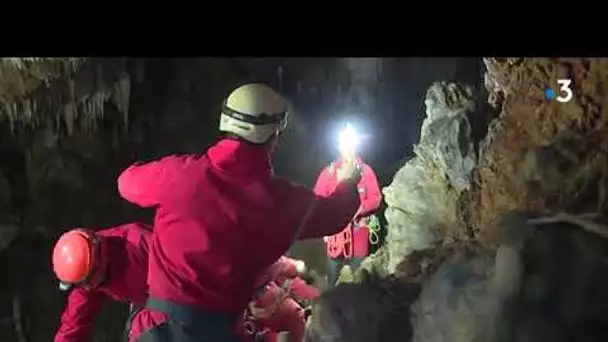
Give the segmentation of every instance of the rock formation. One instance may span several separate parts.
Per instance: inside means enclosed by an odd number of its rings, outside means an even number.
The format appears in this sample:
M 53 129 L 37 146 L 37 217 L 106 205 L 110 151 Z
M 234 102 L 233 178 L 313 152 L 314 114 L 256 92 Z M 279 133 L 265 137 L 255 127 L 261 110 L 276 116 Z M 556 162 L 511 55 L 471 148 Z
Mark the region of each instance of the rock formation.
M 416 299 L 404 295 L 400 303 L 411 306 L 411 312 L 401 312 L 401 322 L 410 321 L 414 342 L 465 341 L 605 341 L 608 322 L 608 298 L 605 293 L 608 249 L 607 226 L 589 221 L 605 216 L 607 120 L 605 97 L 608 63 L 605 59 L 535 59 L 527 58 L 497 59 L 484 59 L 486 67 L 485 83 L 489 93 L 489 101 L 496 112 L 475 159 L 470 142 L 449 131 L 455 127 L 468 134 L 470 125 L 464 120 L 453 120 L 450 124 L 432 121 L 441 112 L 451 112 L 448 106 L 434 108 L 433 94 L 449 94 L 445 85 L 427 93 L 427 118 L 423 124 L 420 143 L 415 150 L 416 155 L 397 172 L 390 186 L 384 189 L 389 233 L 386 246 L 367 260 L 348 292 L 364 291 L 370 283 L 369 276 L 396 276 L 403 284 L 413 282 L 421 285 L 422 291 Z M 325 315 L 326 324 L 338 330 L 374 331 L 380 326 L 378 321 L 370 321 L 365 328 L 348 324 L 341 316 L 359 316 L 357 312 L 343 310 L 340 315 Z M 557 80 L 568 80 L 573 95 L 570 101 L 547 100 L 545 90 L 550 87 L 563 96 L 566 92 Z M 459 91 L 460 96 L 444 96 L 440 103 L 453 103 L 449 99 L 465 99 L 458 108 L 470 118 L 469 91 Z M 322 297 L 317 305 L 320 311 L 337 305 L 337 295 Z M 405 334 L 376 341 L 405 341 Z M 590 219 L 573 219 L 562 211 Z M 543 215 L 553 216 L 548 219 L 533 219 Z M 439 115 L 448 121 L 451 115 Z M 337 338 L 331 341 L 347 341 Z
M 471 225 L 479 236 L 491 243 L 492 234 L 490 222 L 502 213 L 515 209 L 548 212 L 566 211 L 575 212 L 604 212 L 606 184 L 606 154 L 608 113 L 605 98 L 608 76 L 608 59 L 495 59 L 489 58 L 485 60 L 487 68 L 486 85 L 490 93 L 489 100 L 498 112 L 498 117 L 491 123 L 489 131 L 480 151 L 480 160 L 476 173 L 476 187 L 467 203 L 472 220 Z M 546 88 L 559 89 L 558 79 L 571 79 L 572 100 L 566 103 L 546 100 L 545 93 Z
M 399 263 L 412 251 L 428 249 L 439 243 L 458 227 L 463 226 L 458 216 L 458 196 L 470 187 L 470 176 L 475 163 L 468 116 L 475 109 L 472 89 L 451 83 L 434 83 L 429 90 L 425 100 L 427 116 L 422 125 L 420 143 L 413 148 L 416 156 L 409 161 L 398 171 L 390 185 L 382 190 L 388 207 L 385 214 L 388 225 L 387 247 L 389 255 L 388 272 L 394 273 Z

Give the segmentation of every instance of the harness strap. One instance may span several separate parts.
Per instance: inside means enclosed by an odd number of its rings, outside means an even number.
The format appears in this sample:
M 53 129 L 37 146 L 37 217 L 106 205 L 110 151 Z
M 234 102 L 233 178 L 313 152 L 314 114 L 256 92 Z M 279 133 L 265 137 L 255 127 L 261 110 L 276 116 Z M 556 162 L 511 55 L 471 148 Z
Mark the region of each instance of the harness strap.
M 171 320 L 182 325 L 191 326 L 197 326 L 206 325 L 213 329 L 227 329 L 231 332 L 235 325 L 237 320 L 237 316 L 216 312 L 205 312 L 197 308 L 168 301 L 153 297 L 149 297 L 146 303 L 147 308 L 163 312 L 169 316 Z
M 134 318 L 142 309 L 143 308 L 135 304 L 131 303 L 129 308 L 129 312 L 125 326 L 124 337 L 124 341 L 128 341 L 130 335 L 132 323 Z
M 353 224 L 349 223 L 347 227 L 340 232 L 334 235 L 329 236 L 326 242 L 326 247 L 327 255 L 334 259 L 339 258 L 342 254 L 346 258 L 351 258 L 353 254 L 354 247 L 353 240 Z

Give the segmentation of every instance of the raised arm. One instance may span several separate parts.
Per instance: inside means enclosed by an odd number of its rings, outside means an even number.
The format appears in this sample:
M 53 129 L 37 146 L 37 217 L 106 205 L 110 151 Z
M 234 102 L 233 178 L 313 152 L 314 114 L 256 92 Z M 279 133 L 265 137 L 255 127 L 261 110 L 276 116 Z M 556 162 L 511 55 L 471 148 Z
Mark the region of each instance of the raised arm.
M 68 298 L 68 302 L 61 317 L 61 324 L 55 336 L 54 342 L 76 342 L 91 341 L 91 334 L 95 319 L 102 307 L 105 298 L 104 294 L 98 291 L 88 291 L 79 287 L 72 290 Z
M 325 198 L 316 194 L 314 200 L 308 200 L 309 205 L 313 206 L 309 216 L 299 233 L 298 239 L 318 238 L 335 234 L 339 232 L 352 220 L 360 205 L 360 198 L 355 184 L 341 183 L 335 189 L 335 191 Z
M 122 197 L 128 201 L 143 207 L 153 207 L 160 203 L 167 192 L 167 190 L 172 188 L 179 179 L 180 171 L 193 161 L 194 157 L 190 155 L 171 155 L 158 160 L 146 163 L 135 163 L 122 172 L 118 179 L 118 189 Z
M 330 193 L 330 189 L 328 189 L 329 181 L 328 183 L 328 178 L 330 175 L 327 167 L 322 170 L 317 179 L 315 186 L 314 186 L 313 190 L 317 195 L 322 196 L 326 196 Z

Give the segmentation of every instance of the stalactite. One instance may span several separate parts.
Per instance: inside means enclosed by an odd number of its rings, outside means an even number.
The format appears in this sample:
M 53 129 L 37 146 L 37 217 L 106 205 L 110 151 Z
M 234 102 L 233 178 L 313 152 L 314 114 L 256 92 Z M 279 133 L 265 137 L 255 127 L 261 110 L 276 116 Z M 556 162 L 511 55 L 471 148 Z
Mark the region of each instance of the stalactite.
M 68 135 L 69 135 L 73 134 L 76 117 L 77 116 L 76 111 L 77 111 L 76 106 L 73 102 L 66 104 L 63 109 L 63 114 L 62 116 L 66 125 Z
M 130 91 L 131 85 L 129 76 L 125 72 L 120 78 L 114 85 L 114 90 L 112 94 L 112 100 L 118 109 L 118 111 L 122 114 L 123 118 L 124 131 L 127 132 L 128 130 L 129 116 L 130 95 Z

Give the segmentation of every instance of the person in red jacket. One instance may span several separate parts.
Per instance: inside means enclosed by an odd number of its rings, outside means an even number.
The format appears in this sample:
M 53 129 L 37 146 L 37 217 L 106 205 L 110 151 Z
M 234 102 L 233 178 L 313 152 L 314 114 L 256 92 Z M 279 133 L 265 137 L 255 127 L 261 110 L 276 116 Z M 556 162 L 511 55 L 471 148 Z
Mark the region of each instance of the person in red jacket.
M 330 285 L 336 284 L 342 266 L 348 265 L 356 269 L 370 252 L 370 216 L 376 212 L 380 207 L 382 199 L 381 191 L 374 170 L 357 155 L 357 143 L 359 139 L 356 132 L 348 124 L 341 135 L 339 145 L 340 157 L 321 171 L 313 191 L 319 195 L 326 196 L 334 192 L 338 183 L 337 171 L 345 162 L 353 161 L 362 169 L 362 177 L 358 185 L 361 204 L 354 218 L 338 233 L 324 238 L 328 260 L 327 278 Z
M 306 271 L 305 262 L 283 256 L 259 279 L 256 285 L 256 293 L 253 300 L 249 305 L 245 323 L 246 331 L 250 341 L 257 341 L 255 336 L 262 333 L 265 342 L 277 342 L 279 332 L 288 332 L 292 341 L 303 341 L 306 321 L 305 310 L 293 297 L 294 296 L 301 300 L 312 300 L 319 296 L 319 291 L 314 287 L 306 283 L 301 277 Z
M 282 96 L 264 84 L 246 84 L 233 91 L 223 103 L 219 129 L 225 135 L 203 154 L 174 155 L 144 164 L 136 163 L 122 172 L 118 179 L 118 189 L 123 198 L 139 206 L 156 208 L 154 229 L 150 248 L 148 282 L 150 295 L 144 308 L 133 319 L 129 341 L 181 341 L 239 341 L 234 328 L 253 295 L 256 279 L 290 247 L 296 239 L 316 238 L 336 233 L 353 217 L 360 203 L 356 185 L 362 175 L 354 163 L 345 163 L 338 171 L 340 183 L 330 196 L 316 196 L 312 190 L 292 184 L 273 176 L 271 155 L 286 124 L 287 106 Z
M 64 290 L 72 289 L 68 297 L 68 301 L 61 318 L 61 324 L 55 336 L 54 342 L 77 342 L 90 341 L 95 318 L 100 311 L 105 301 L 109 299 L 130 303 L 136 307 L 144 305 L 147 295 L 147 286 L 146 282 L 148 262 L 149 240 L 151 236 L 152 228 L 140 223 L 130 223 L 111 228 L 95 231 L 84 229 L 75 229 L 65 233 L 56 242 L 52 257 L 53 269 L 60 282 L 60 288 Z

